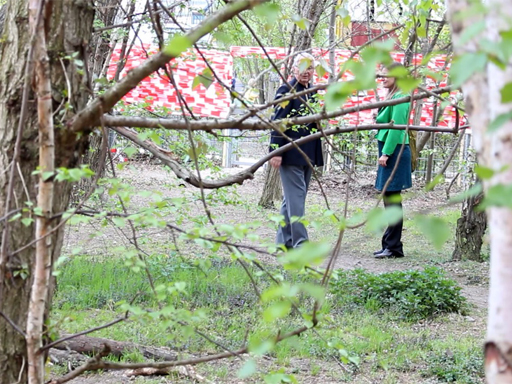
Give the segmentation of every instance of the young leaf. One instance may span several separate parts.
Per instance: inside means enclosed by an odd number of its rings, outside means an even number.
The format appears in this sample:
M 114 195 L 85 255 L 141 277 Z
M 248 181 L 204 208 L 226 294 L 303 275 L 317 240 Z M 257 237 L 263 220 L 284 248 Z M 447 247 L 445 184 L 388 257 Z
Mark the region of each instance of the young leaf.
M 484 199 L 478 208 L 485 209 L 492 206 L 495 207 L 503 207 L 512 208 L 512 184 L 506 185 L 502 184 L 498 184 L 489 188 L 486 192 Z
M 351 93 L 349 87 L 346 86 L 346 82 L 340 83 L 342 82 L 337 82 L 330 85 L 327 90 L 325 97 L 325 107 L 328 112 L 333 111 L 341 107 L 344 103 L 346 99 Z
M 286 316 L 290 313 L 291 307 L 291 303 L 288 301 L 281 301 L 274 303 L 263 311 L 263 319 L 267 322 L 271 322 L 277 319 L 282 318 Z
M 238 371 L 238 376 L 240 379 L 244 379 L 248 378 L 257 372 L 257 366 L 256 362 L 252 359 L 246 361 L 242 368 Z
M 165 53 L 173 57 L 178 57 L 181 53 L 185 51 L 192 46 L 192 44 L 188 37 L 180 34 L 176 34 L 171 40 L 164 49 Z
M 493 169 L 479 165 L 476 165 L 474 169 L 475 172 L 479 178 L 483 180 L 487 180 L 493 177 L 495 173 L 495 172 Z
M 450 75 L 453 82 L 455 86 L 459 86 L 468 80 L 475 73 L 483 71 L 487 63 L 487 54 L 479 52 L 477 53 L 467 53 L 455 59 L 450 69 Z
M 420 229 L 432 243 L 436 249 L 440 249 L 448 239 L 450 236 L 450 231 L 448 226 L 446 222 L 442 219 L 438 217 L 429 216 L 423 215 L 417 215 L 415 219 Z
M 512 112 L 508 112 L 499 115 L 492 121 L 491 122 L 488 129 L 488 133 L 492 133 L 496 131 L 509 121 L 512 120 Z
M 505 85 L 501 90 L 500 92 L 501 94 L 501 99 L 502 103 L 507 103 L 512 102 L 512 82 L 510 82 L 506 84 Z

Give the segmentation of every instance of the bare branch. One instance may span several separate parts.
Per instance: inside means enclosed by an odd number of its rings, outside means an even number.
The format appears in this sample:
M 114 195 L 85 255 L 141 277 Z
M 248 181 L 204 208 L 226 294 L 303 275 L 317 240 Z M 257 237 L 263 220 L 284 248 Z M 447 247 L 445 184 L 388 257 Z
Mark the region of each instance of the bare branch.
M 269 123 L 262 121 L 242 121 L 230 119 L 222 119 L 191 121 L 187 122 L 182 120 L 173 119 L 132 117 L 122 116 L 115 116 L 105 115 L 104 120 L 106 125 L 112 127 L 162 128 L 178 130 L 187 130 L 188 123 L 192 131 L 198 130 L 209 131 L 220 129 L 229 129 L 235 127 L 240 130 L 269 130 Z M 280 120 L 277 124 L 284 128 L 296 125 L 306 125 L 321 120 L 332 119 L 352 113 L 399 104 L 430 97 L 430 93 L 438 94 L 447 93 L 453 90 L 453 87 L 449 86 L 448 87 L 438 88 L 428 92 L 419 92 L 412 97 L 410 95 L 399 98 L 370 103 L 363 104 L 352 107 L 340 109 L 332 112 L 322 112 L 315 114 Z M 421 130 L 428 127 L 422 127 L 415 130 Z
M 178 55 L 170 54 L 164 50 L 156 54 L 139 66 L 131 70 L 121 81 L 90 103 L 90 105 L 76 115 L 74 119 L 67 124 L 73 132 L 78 132 L 98 124 L 100 113 L 107 112 L 131 90 L 135 88 L 144 78 L 156 71 Z M 192 44 L 196 43 L 200 38 L 209 33 L 221 24 L 242 12 L 268 0 L 240 0 L 232 2 L 215 14 L 204 20 L 201 24 L 184 35 L 188 40 Z

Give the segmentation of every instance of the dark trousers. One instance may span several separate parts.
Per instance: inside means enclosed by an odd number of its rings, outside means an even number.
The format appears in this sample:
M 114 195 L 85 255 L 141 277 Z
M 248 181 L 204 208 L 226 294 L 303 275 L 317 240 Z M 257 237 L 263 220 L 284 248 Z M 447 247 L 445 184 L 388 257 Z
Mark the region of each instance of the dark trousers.
M 400 221 L 392 225 L 389 225 L 384 234 L 382 238 L 382 249 L 388 249 L 398 256 L 404 256 L 403 249 L 403 245 L 401 241 L 402 232 L 403 226 L 403 212 Z M 383 198 L 384 204 L 386 208 L 394 206 L 398 207 L 402 210 L 401 195 L 401 191 L 386 191 Z

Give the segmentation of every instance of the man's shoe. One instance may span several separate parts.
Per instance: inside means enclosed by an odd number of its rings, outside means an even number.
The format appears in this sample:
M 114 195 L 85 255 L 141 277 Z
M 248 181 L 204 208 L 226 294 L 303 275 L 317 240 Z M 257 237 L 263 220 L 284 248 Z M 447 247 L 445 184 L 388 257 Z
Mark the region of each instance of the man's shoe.
M 379 249 L 381 250 L 375 251 L 374 250 L 373 255 L 376 255 L 381 253 L 385 250 L 383 249 Z
M 379 259 L 384 258 L 398 258 L 405 257 L 403 256 L 405 255 L 396 253 L 388 249 L 384 249 L 381 253 L 378 253 L 374 255 L 374 257 Z

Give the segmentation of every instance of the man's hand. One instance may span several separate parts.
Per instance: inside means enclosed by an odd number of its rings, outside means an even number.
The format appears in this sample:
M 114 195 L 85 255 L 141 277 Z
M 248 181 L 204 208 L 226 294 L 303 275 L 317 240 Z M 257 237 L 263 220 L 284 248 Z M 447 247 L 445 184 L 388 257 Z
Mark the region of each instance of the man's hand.
M 378 160 L 379 165 L 385 167 L 387 166 L 388 155 L 383 154 Z
M 275 168 L 279 168 L 281 165 L 282 161 L 282 157 L 280 156 L 276 156 L 270 159 L 270 165 Z

